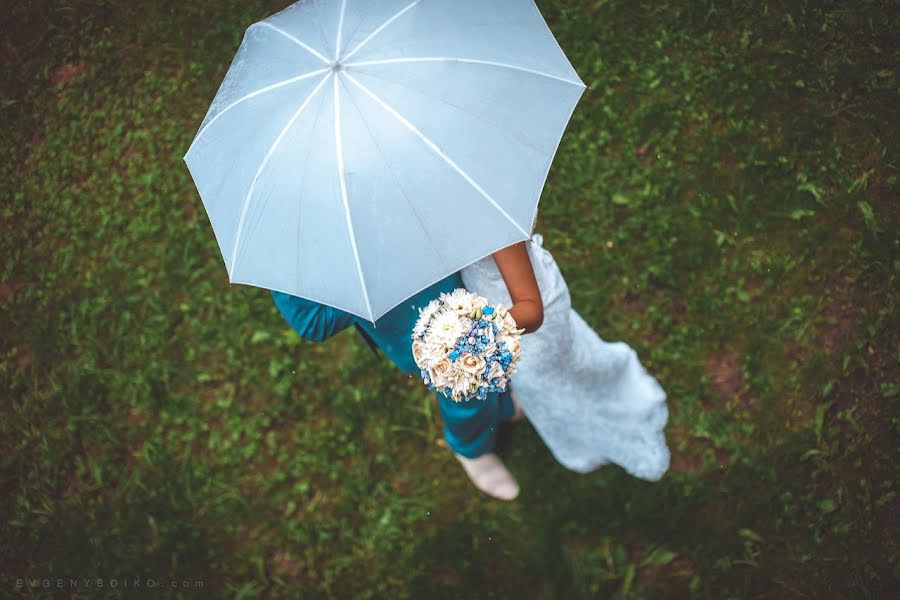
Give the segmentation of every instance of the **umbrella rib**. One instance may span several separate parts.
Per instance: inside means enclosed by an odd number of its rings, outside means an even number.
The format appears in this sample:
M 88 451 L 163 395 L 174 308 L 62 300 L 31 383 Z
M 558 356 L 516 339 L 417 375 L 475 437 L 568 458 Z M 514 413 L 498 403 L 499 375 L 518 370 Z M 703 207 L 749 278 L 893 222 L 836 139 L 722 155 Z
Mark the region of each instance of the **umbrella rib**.
M 250 26 L 263 26 L 271 29 L 277 32 L 303 48 L 316 57 L 320 59 L 323 63 L 330 64 L 330 60 L 310 46 L 284 30 L 276 26 L 264 21 L 260 21 Z
M 384 164 L 405 199 L 410 210 L 415 217 L 422 231 L 427 237 L 432 248 L 440 260 L 443 267 L 449 271 L 445 258 L 436 245 L 432 237 L 418 212 L 414 206 L 401 180 L 389 160 L 381 145 L 372 131 L 367 120 L 363 117 L 358 105 L 351 95 L 348 95 L 371 139 L 373 144 L 382 158 Z
M 399 82 L 384 76 L 383 74 L 377 75 L 373 73 L 366 73 L 367 77 L 379 79 L 385 82 L 399 86 L 462 112 L 504 133 L 517 143 L 530 149 L 538 153 L 543 154 L 545 150 L 535 146 L 534 144 L 510 131 L 506 130 L 501 123 L 492 121 L 492 120 L 464 106 L 439 97 L 405 83 Z
M 217 113 L 211 120 L 206 123 L 197 134 L 194 139 L 186 154 L 190 152 L 192 148 L 210 126 L 224 114 L 239 104 L 258 96 L 287 85 L 328 72 L 330 69 L 324 68 L 268 85 L 253 92 L 247 94 L 233 102 Z
M 485 65 L 509 69 L 549 78 L 581 87 L 585 87 L 584 83 L 537 70 L 501 62 L 457 57 L 409 57 L 405 58 L 386 59 L 355 62 L 346 64 L 347 67 L 356 67 L 423 62 L 455 62 Z
M 352 50 L 344 57 L 344 61 L 348 60 L 361 49 L 370 41 L 378 35 L 392 23 L 421 2 L 421 0 L 415 0 L 399 11 L 391 17 L 368 36 L 364 39 Z
M 334 60 L 336 61 L 339 59 L 340 55 L 342 36 L 342 32 L 344 23 L 346 6 L 346 0 L 343 0 L 342 2 L 340 14 L 337 31 L 335 47 L 335 56 Z
M 321 89 L 328 79 L 330 75 L 326 75 L 310 93 L 283 128 L 276 139 L 272 144 L 257 170 L 252 181 L 246 197 L 243 202 L 241 214 L 235 236 L 231 261 L 229 278 L 233 276 L 240 243 L 240 238 L 251 199 L 255 190 L 257 183 L 262 172 L 289 129 L 300 115 L 307 107 L 317 92 Z
M 350 211 L 345 172 L 342 139 L 342 134 L 340 106 L 339 83 L 338 77 L 334 77 L 334 103 L 335 135 L 337 162 L 340 187 L 348 232 L 366 307 L 370 320 L 374 322 L 373 314 L 362 268 Z
M 529 233 L 524 230 L 492 196 L 481 187 L 478 183 L 421 131 L 378 96 L 348 73 L 344 72 L 345 77 L 384 109 L 390 113 L 415 135 L 431 150 L 461 176 L 523 234 L 530 237 Z

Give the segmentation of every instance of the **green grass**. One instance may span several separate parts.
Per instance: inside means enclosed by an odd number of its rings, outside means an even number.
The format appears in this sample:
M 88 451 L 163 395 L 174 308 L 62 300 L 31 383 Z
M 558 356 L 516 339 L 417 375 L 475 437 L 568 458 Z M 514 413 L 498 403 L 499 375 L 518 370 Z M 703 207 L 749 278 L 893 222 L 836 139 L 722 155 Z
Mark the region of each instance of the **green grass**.
M 248 25 L 283 7 L 283 1 L 14 1 L 3 18 L 0 72 L 0 198 L 0 407 L 0 596 L 59 597 L 70 590 L 16 589 L 16 579 L 71 577 L 203 581 L 204 591 L 169 590 L 154 597 L 677 598 L 883 598 L 897 587 L 898 322 L 896 309 L 898 258 L 898 12 L 893 2 L 718 2 L 540 1 L 540 8 L 589 89 L 573 116 L 543 193 L 537 226 L 568 280 L 574 306 L 604 339 L 629 342 L 669 393 L 672 469 L 660 483 L 641 482 L 613 466 L 580 476 L 558 465 L 528 423 L 511 430 L 500 449 L 524 490 L 516 503 L 497 503 L 476 492 L 439 438 L 440 418 L 423 386 L 370 354 L 350 330 L 323 344 L 306 343 L 289 330 L 264 289 L 230 285 L 204 209 L 181 160 Z M 106 589 L 111 598 L 132 592 Z

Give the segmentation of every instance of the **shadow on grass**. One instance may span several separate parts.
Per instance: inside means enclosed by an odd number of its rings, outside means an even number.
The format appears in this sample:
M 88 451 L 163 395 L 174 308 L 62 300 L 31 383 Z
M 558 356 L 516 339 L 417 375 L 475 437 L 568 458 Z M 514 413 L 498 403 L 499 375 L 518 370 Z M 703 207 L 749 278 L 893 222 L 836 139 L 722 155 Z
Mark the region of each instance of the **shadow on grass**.
M 890 589 L 888 557 L 848 555 L 842 545 L 828 541 L 827 514 L 803 511 L 810 498 L 824 496 L 818 485 L 810 485 L 811 466 L 803 453 L 811 441 L 805 436 L 783 436 L 778 446 L 696 472 L 670 471 L 659 483 L 638 480 L 612 465 L 586 475 L 569 472 L 556 463 L 539 440 L 532 429 L 511 433 L 520 443 L 506 459 L 522 485 L 516 516 L 504 519 L 501 531 L 491 524 L 490 513 L 513 510 L 484 497 L 484 508 L 462 514 L 453 524 L 431 532 L 417 543 L 413 554 L 429 562 L 425 572 L 409 585 L 414 597 L 443 598 L 517 597 L 523 598 L 685 597 L 732 594 L 736 597 L 879 597 Z M 820 553 L 826 560 L 808 562 Z M 847 519 L 854 507 L 843 507 Z

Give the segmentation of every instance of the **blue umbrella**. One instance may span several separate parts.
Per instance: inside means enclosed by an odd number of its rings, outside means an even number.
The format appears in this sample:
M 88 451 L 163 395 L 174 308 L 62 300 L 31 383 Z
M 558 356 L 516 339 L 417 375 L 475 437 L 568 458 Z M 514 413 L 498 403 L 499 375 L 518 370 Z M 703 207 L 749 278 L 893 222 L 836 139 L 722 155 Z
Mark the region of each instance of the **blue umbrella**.
M 565 127 L 585 87 L 560 48 L 532 0 L 304 0 L 248 28 L 230 68 L 185 158 L 209 217 L 231 281 L 276 290 L 330 305 L 373 321 L 420 290 L 496 250 L 531 237 L 540 194 Z

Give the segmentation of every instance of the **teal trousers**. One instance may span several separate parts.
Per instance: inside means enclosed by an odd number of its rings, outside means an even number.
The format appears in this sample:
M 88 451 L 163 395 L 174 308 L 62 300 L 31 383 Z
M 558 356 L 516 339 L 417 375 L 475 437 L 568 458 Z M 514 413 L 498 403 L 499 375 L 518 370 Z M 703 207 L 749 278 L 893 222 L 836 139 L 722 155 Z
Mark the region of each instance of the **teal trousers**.
M 275 303 L 284 318 L 299 335 L 307 340 L 322 341 L 353 325 L 374 351 L 376 347 L 404 372 L 420 378 L 420 372 L 413 359 L 411 349 L 411 333 L 419 311 L 441 293 L 463 287 L 461 277 L 456 273 L 423 290 L 383 316 L 377 322 L 372 323 L 341 310 L 282 292 L 271 291 Z M 440 412 L 443 420 L 445 439 L 452 450 L 470 459 L 494 451 L 498 424 L 511 419 L 515 408 L 508 392 L 490 394 L 485 401 L 475 400 L 456 402 L 443 394 L 437 393 Z
M 483 401 L 477 399 L 466 402 L 456 402 L 445 395 L 438 393 L 438 402 L 444 425 L 444 437 L 451 449 L 464 457 L 473 458 L 492 452 L 495 446 L 498 425 L 511 419 L 514 413 L 514 408 L 509 391 L 491 394 Z

